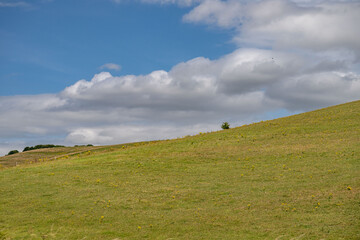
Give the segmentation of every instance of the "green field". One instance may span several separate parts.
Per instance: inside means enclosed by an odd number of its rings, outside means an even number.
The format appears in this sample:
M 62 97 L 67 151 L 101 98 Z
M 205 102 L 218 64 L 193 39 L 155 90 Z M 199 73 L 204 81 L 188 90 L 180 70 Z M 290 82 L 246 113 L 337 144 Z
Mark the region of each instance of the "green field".
M 360 101 L 350 103 L 293 116 L 211 133 L 204 133 L 179 139 L 126 145 L 108 146 L 73 151 L 73 155 L 63 151 L 59 159 L 41 157 L 39 153 L 35 157 L 44 160 L 2 169 L 0 173 L 0 239 L 282 239 L 360 239 Z M 0 161 L 10 166 L 11 158 L 2 157 Z

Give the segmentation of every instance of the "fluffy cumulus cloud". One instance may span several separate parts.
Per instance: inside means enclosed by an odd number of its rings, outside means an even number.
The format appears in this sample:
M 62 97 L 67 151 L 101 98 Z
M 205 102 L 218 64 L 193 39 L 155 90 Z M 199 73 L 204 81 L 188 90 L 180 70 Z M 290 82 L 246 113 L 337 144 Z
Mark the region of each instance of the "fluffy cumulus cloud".
M 218 130 L 223 121 L 229 121 L 232 126 L 263 119 L 273 112 L 284 111 L 286 114 L 314 109 L 359 99 L 360 85 L 359 46 L 360 32 L 356 25 L 360 20 L 360 4 L 356 1 L 314 1 L 300 0 L 296 1 L 274 0 L 257 1 L 215 0 L 192 1 L 158 0 L 148 0 L 147 2 L 163 4 L 168 3 L 181 4 L 193 7 L 183 19 L 189 23 L 202 23 L 228 29 L 234 32 L 234 39 L 239 45 L 239 49 L 218 59 L 213 60 L 203 57 L 199 57 L 177 64 L 170 71 L 158 70 L 145 75 L 136 75 L 114 76 L 107 72 L 98 73 L 90 80 L 80 80 L 57 94 L 0 97 L 0 150 L 3 154 L 13 146 L 19 146 L 29 143 L 40 143 L 45 139 L 54 143 L 71 144 L 109 144 L 133 141 L 172 138 L 204 131 Z M 117 65 L 107 65 L 103 69 L 116 69 Z
M 300 48 L 321 51 L 332 49 L 346 49 L 360 54 L 360 30 L 356 25 L 360 20 L 360 3 L 356 1 L 294 1 L 280 0 L 248 1 L 230 0 L 226 1 L 216 0 L 204 0 L 187 14 L 183 17 L 186 22 L 211 24 L 219 27 L 236 29 L 237 33 L 234 38 L 234 41 L 241 45 L 283 48 Z
M 336 72 L 320 72 L 322 73 L 308 74 L 294 77 L 277 83 L 271 86 L 267 92 L 267 95 L 272 98 L 280 100 L 284 106 L 289 109 L 306 110 L 312 105 L 314 107 L 320 107 L 326 105 L 330 105 L 337 104 L 344 101 L 344 99 L 352 100 L 359 99 L 360 87 L 360 75 L 352 73 Z

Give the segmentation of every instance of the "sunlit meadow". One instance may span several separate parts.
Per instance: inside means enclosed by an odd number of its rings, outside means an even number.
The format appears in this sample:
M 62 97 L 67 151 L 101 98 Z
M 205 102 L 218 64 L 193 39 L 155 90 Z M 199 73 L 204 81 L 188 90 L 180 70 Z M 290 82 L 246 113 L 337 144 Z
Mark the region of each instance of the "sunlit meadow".
M 33 155 L 18 155 L 23 161 L 17 167 L 10 167 L 16 156 L 0 158 L 3 168 L 0 172 L 0 239 L 360 239 L 360 101 L 311 112 L 210 133 L 204 133 L 172 140 L 113 146 L 95 147 L 90 149 L 70 150 L 62 149 L 57 160 L 54 154 L 44 157 L 47 150 L 42 150 Z M 27 156 L 32 160 L 24 161 Z

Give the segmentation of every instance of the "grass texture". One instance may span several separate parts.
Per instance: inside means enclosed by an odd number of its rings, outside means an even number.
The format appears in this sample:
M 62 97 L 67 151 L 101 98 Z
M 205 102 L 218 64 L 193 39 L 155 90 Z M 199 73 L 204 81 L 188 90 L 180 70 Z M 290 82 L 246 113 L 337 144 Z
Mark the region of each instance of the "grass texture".
M 3 168 L 0 172 L 0 239 L 282 239 L 360 239 L 360 101 L 279 119 L 247 125 L 227 130 L 190 136 L 179 139 L 77 150 L 62 151 L 58 159 L 50 159 L 8 168 Z M 0 162 L 7 163 L 14 161 L 2 157 Z M 36 159 L 47 159 L 37 152 Z M 45 156 L 47 150 L 41 150 Z

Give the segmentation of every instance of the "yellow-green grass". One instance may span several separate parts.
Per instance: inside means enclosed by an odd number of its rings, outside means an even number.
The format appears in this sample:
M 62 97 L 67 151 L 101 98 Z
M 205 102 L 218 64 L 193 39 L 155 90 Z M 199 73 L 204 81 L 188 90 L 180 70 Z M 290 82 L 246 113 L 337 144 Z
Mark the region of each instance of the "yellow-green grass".
M 0 238 L 7 239 L 360 239 L 360 101 L 311 112 L 216 132 L 124 148 L 118 147 L 108 151 L 94 151 L 77 154 L 66 159 L 44 162 L 4 169 L 0 173 Z
M 0 157 L 0 169 L 5 168 L 17 166 L 27 164 L 31 164 L 41 162 L 49 161 L 66 159 L 72 156 L 85 153 L 90 154 L 90 153 L 109 152 L 114 151 L 125 148 L 154 143 L 155 141 L 151 141 L 149 142 L 144 142 L 130 143 L 118 145 L 100 146 L 86 146 L 64 147 L 59 147 L 38 149 L 29 151 L 21 152 L 16 154 L 8 155 Z

